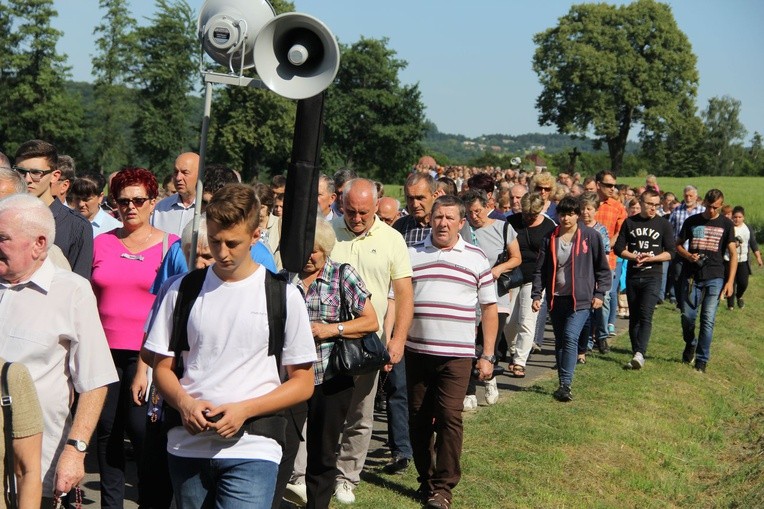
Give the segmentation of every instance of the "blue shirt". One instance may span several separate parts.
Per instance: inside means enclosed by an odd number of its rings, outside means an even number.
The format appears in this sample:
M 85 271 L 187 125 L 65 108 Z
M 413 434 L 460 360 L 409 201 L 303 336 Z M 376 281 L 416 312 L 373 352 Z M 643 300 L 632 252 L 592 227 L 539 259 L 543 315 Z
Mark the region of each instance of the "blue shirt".
M 91 225 L 93 229 L 93 238 L 101 234 L 114 230 L 115 228 L 119 228 L 123 226 L 120 221 L 102 209 L 99 209 L 99 211 L 91 222 Z

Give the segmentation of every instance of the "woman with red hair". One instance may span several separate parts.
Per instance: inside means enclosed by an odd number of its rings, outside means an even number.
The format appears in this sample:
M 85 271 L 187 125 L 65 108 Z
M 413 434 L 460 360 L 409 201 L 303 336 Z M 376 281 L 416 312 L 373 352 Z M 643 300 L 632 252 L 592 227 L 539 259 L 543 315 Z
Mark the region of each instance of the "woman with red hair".
M 91 281 L 97 300 L 99 313 L 120 381 L 108 386 L 106 400 L 96 431 L 102 508 L 123 507 L 125 479 L 124 434 L 128 434 L 137 458 L 141 458 L 147 412 L 135 403 L 130 385 L 139 387 L 135 400 L 139 402 L 146 393 L 148 366 L 140 360 L 139 353 L 142 345 L 144 324 L 155 298 L 149 291 L 168 246 L 179 238 L 151 226 L 150 219 L 158 197 L 158 182 L 152 172 L 142 168 L 126 168 L 115 174 L 110 185 L 110 193 L 116 204 L 123 226 L 98 236 L 94 241 L 94 257 Z M 141 472 L 139 466 L 138 479 L 139 501 L 144 501 L 147 494 L 142 491 Z

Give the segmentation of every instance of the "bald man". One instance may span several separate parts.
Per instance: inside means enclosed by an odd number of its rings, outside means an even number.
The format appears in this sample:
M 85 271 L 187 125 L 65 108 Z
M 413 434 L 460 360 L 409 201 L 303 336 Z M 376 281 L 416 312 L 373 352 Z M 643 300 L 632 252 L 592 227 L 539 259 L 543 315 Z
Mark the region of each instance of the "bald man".
M 181 236 L 184 228 L 193 218 L 199 167 L 199 154 L 188 152 L 178 156 L 174 163 L 173 176 L 173 182 L 177 192 L 163 199 L 156 205 L 151 221 L 153 226 L 166 232 Z
M 382 221 L 391 226 L 396 220 L 400 218 L 400 204 L 397 199 L 390 197 L 379 198 L 378 205 L 377 215 Z

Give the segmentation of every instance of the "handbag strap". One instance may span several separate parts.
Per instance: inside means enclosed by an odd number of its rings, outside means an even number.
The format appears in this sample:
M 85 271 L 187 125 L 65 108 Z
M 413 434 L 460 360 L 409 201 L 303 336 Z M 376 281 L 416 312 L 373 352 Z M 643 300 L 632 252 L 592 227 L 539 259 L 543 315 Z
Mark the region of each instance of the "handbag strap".
M 345 268 L 350 264 L 344 263 L 340 265 L 339 270 L 339 282 L 340 304 L 340 322 L 349 321 L 353 319 L 352 314 L 346 305 L 344 281 Z
M 12 509 L 17 509 L 17 495 L 14 465 L 15 461 L 13 449 L 12 420 L 12 398 L 10 394 L 8 380 L 8 372 L 12 363 L 6 362 L 2 367 L 0 374 L 2 393 L 2 398 L 0 401 L 3 410 L 5 451 L 4 462 L 4 490 L 7 506 Z

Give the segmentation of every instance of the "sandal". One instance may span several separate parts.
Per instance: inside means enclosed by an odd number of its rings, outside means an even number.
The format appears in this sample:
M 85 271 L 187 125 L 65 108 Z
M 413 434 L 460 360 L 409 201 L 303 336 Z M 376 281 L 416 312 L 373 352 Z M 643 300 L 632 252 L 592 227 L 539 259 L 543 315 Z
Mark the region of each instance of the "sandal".
M 584 354 L 578 354 L 577 360 L 577 364 L 585 364 L 586 362 L 586 355 Z
M 518 378 L 524 378 L 526 375 L 525 371 L 525 367 L 521 365 L 514 365 L 512 369 L 512 373 L 513 377 Z

